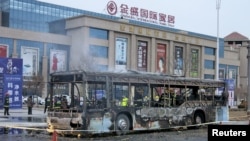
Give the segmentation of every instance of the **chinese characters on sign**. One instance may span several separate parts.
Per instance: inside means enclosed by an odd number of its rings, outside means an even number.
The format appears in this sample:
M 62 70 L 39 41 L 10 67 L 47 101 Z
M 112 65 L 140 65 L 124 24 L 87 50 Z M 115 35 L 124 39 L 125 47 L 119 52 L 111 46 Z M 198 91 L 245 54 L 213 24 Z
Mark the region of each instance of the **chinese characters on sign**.
M 136 63 L 138 63 L 137 67 L 138 65 L 138 70 L 141 71 L 147 71 L 147 42 L 139 41 L 138 44 L 138 54 L 137 59 L 138 57 L 138 62 Z
M 175 17 L 171 15 L 163 14 L 165 13 L 160 13 L 146 9 L 132 6 L 131 7 L 126 4 L 122 4 L 119 6 L 113 1 L 109 1 L 107 5 L 107 12 L 111 15 L 115 15 L 120 12 L 120 16 L 123 18 L 127 18 L 132 20 L 136 20 L 140 21 L 145 22 L 156 24 L 164 25 L 165 26 L 169 26 L 173 27 L 175 22 Z
M 116 44 L 115 59 L 115 63 L 116 67 L 115 65 L 116 68 L 115 68 L 117 71 L 126 70 L 127 60 L 127 39 L 125 38 L 116 38 Z
M 3 108 L 3 104 L 5 95 L 5 93 L 9 93 L 10 99 L 9 97 L 10 104 L 10 108 L 22 108 L 22 92 L 23 74 L 22 76 L 23 71 L 22 67 L 23 65 L 23 61 L 22 59 L 14 58 L 0 58 L 0 83 L 1 81 L 0 88 L 0 108 Z

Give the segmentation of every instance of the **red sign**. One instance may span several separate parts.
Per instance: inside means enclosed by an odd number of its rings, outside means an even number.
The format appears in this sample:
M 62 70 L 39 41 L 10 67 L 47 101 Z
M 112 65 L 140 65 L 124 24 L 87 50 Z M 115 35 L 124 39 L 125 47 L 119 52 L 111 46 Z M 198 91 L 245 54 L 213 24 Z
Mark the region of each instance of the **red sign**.
M 0 45 L 0 57 L 7 57 L 7 46 L 5 45 Z
M 126 19 L 136 20 L 140 21 L 145 22 L 156 24 L 165 25 L 173 27 L 175 22 L 175 16 L 169 15 L 162 13 L 160 13 L 146 9 L 135 7 L 134 6 L 130 7 L 126 4 L 122 4 L 119 6 L 113 1 L 109 1 L 107 5 L 107 10 L 110 15 L 116 15 L 119 13 L 122 18 L 128 18 Z

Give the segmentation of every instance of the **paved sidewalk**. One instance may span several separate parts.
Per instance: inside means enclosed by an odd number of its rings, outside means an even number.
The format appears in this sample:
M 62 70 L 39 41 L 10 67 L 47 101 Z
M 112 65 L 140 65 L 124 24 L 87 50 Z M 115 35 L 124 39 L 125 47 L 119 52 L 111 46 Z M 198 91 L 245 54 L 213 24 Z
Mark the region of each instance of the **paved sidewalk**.
M 32 115 L 28 115 L 28 110 L 26 106 L 25 106 L 21 109 L 10 109 L 9 111 L 10 115 L 8 116 L 4 116 L 4 111 L 2 108 L 0 111 L 0 127 L 37 127 L 47 127 L 46 118 L 47 113 L 44 113 L 44 109 L 43 106 L 38 106 L 40 107 L 34 106 L 32 110 Z M 40 122 L 39 122 L 36 120 L 34 119 L 39 119 Z
M 34 106 L 32 109 L 32 115 L 28 115 L 28 110 L 26 106 L 22 106 L 24 107 L 21 109 L 9 109 L 9 114 L 11 115 L 7 116 L 4 116 L 4 109 L 1 109 L 0 112 L 1 110 L 0 114 L 0 118 L 5 117 L 46 117 L 46 113 L 44 113 L 44 107 L 39 105 L 40 106 Z

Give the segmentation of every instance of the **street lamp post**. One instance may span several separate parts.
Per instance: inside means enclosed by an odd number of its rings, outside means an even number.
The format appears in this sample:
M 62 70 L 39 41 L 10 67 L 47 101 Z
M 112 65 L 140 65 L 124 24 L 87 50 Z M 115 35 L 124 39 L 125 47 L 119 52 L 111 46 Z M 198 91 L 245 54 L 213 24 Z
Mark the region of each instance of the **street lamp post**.
M 217 17 L 217 41 L 216 56 L 216 68 L 215 77 L 216 75 L 215 79 L 218 80 L 219 80 L 219 13 L 221 2 L 221 0 L 216 0 Z M 224 121 L 228 121 L 229 117 L 228 105 L 227 107 L 227 105 L 222 107 L 221 107 L 217 109 L 216 120 L 220 119 Z M 215 94 L 216 93 L 218 96 L 219 92 L 218 88 L 217 87 Z
M 247 47 L 248 51 L 247 59 L 248 61 L 247 60 L 248 64 L 248 68 L 247 72 L 248 76 L 248 82 L 247 97 L 247 106 L 248 104 L 247 109 L 247 115 L 250 115 L 250 85 L 249 87 L 250 83 L 250 42 L 249 42 Z
M 221 3 L 221 0 L 216 0 L 216 4 L 217 14 L 217 42 L 216 57 L 216 74 L 215 72 L 216 76 L 216 80 L 219 80 L 219 71 L 218 73 L 219 67 L 219 11 Z M 218 90 L 217 91 L 218 93 Z

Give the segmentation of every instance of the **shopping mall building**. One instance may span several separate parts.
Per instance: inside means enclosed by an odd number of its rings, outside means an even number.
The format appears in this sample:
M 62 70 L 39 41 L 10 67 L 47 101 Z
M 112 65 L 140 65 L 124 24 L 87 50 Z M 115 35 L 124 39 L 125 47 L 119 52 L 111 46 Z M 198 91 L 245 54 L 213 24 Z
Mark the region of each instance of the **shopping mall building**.
M 23 58 L 23 71 L 24 81 L 28 81 L 30 77 L 40 75 L 44 77 L 43 82 L 45 85 L 44 91 L 36 93 L 45 97 L 48 91 L 47 83 L 49 79 L 49 74 L 56 71 L 77 70 L 104 71 L 115 71 L 119 72 L 131 70 L 147 72 L 161 73 L 172 75 L 205 79 L 216 79 L 217 74 L 220 79 L 233 79 L 235 83 L 235 91 L 241 99 L 247 92 L 247 51 L 246 47 L 249 39 L 235 31 L 224 38 L 219 38 L 219 51 L 217 56 L 217 38 L 215 37 L 178 29 L 164 25 L 150 23 L 146 21 L 140 21 L 127 18 L 107 14 L 103 14 L 82 10 L 41 2 L 34 0 L 0 0 L 1 12 L 0 43 L 0 56 L 11 58 Z M 24 96 L 30 92 L 23 91 Z

